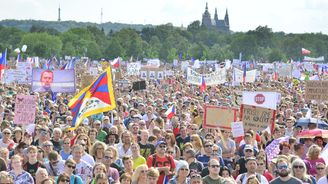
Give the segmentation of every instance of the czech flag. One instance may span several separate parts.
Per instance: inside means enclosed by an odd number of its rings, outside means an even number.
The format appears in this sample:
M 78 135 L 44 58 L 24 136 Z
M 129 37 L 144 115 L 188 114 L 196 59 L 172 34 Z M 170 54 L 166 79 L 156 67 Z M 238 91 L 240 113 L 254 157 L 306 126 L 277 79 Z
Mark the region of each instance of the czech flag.
M 175 108 L 173 104 L 165 113 L 165 115 L 166 115 L 168 120 L 172 118 L 175 114 Z
M 301 50 L 303 55 L 307 55 L 311 53 L 312 52 L 304 48 L 301 49 L 303 50 Z
M 204 78 L 204 76 L 202 76 L 202 82 L 200 88 L 200 92 L 205 92 L 206 90 L 206 84 Z
M 6 69 L 7 63 L 6 56 L 7 58 L 7 49 L 1 54 L 0 61 L 0 80 L 2 80 L 5 69 Z
M 116 108 L 116 102 L 114 97 L 114 93 L 113 89 L 112 80 L 111 68 L 109 66 L 93 83 L 84 89 L 69 101 L 68 105 L 70 108 L 72 113 L 73 119 L 71 130 L 75 130 L 79 126 L 83 119 L 95 114 L 112 110 Z
M 113 67 L 114 68 L 119 68 L 120 62 L 120 58 L 118 57 L 119 58 L 115 58 L 111 63 L 111 64 Z

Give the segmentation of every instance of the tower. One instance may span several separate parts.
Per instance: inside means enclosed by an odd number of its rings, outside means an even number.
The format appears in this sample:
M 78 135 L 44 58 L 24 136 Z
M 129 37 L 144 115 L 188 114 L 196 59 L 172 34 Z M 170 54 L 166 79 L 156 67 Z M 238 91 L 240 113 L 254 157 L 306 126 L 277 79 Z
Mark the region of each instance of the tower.
M 216 7 L 215 10 L 214 20 L 217 24 L 218 21 L 218 18 L 217 9 Z
M 208 3 L 206 3 L 205 12 L 203 14 L 202 21 L 202 25 L 207 27 L 211 27 L 212 26 L 210 13 L 208 11 Z
M 226 8 L 226 13 L 224 19 L 225 22 L 228 28 L 230 27 L 229 20 L 228 11 Z
M 62 21 L 61 20 L 60 14 L 61 8 L 60 10 L 60 6 L 59 4 L 58 13 L 58 22 Z

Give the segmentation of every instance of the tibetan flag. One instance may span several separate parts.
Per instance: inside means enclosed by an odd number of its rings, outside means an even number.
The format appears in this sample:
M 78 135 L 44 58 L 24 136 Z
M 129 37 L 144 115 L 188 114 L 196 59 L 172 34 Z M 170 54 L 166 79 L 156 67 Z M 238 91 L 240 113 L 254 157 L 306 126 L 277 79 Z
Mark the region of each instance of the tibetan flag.
M 74 97 L 72 98 L 68 104 L 70 108 L 72 113 L 73 119 L 71 130 L 75 130 L 85 118 L 99 113 L 108 111 L 112 110 L 116 108 L 116 102 L 114 97 L 114 93 L 113 89 L 112 80 L 111 68 L 109 66 L 92 84 L 85 88 L 79 93 Z
M 115 58 L 111 63 L 111 64 L 113 67 L 114 68 L 119 68 L 120 62 L 120 58 L 118 57 L 119 58 Z
M 206 85 L 205 80 L 203 75 L 202 78 L 202 82 L 200 88 L 200 92 L 205 92 L 206 90 Z
M 312 52 L 304 48 L 301 49 L 303 50 L 301 50 L 303 55 L 307 55 L 311 53 Z
M 165 113 L 165 115 L 166 115 L 168 120 L 172 118 L 175 114 L 175 109 L 173 104 Z
M 246 67 L 246 62 L 243 66 L 243 81 L 244 85 L 246 82 L 246 72 L 247 74 Z
M 5 49 L 5 51 L 1 54 L 0 61 L 0 80 L 2 80 L 4 72 L 6 68 L 7 64 L 7 59 L 6 61 L 7 55 L 7 49 Z

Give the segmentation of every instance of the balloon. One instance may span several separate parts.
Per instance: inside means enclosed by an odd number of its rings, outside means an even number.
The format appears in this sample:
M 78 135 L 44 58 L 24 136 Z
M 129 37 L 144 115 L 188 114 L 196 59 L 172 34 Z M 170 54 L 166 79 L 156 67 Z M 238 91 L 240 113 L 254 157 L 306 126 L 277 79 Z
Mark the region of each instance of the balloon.
M 17 47 L 14 51 L 18 54 L 20 53 L 20 49 L 18 48 Z
M 23 51 L 21 52 L 26 52 L 27 48 L 27 45 L 23 45 L 21 50 Z

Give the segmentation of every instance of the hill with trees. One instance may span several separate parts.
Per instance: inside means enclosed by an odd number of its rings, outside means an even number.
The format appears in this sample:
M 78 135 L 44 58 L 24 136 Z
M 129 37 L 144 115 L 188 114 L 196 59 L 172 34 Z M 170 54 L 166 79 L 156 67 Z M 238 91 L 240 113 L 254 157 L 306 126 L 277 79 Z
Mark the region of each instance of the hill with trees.
M 0 23 L 0 50 L 9 49 L 8 55 L 15 56 L 13 50 L 25 44 L 28 45 L 27 55 L 32 56 L 38 56 L 48 58 L 53 55 L 62 57 L 66 55 L 73 56 L 87 56 L 93 59 L 99 59 L 101 58 L 112 59 L 118 56 L 128 59 L 132 56 L 139 59 L 144 58 L 159 58 L 166 61 L 171 62 L 175 59 L 194 59 L 220 60 L 238 58 L 241 52 L 243 56 L 243 60 L 271 61 L 286 61 L 289 59 L 298 60 L 302 58 L 301 49 L 303 47 L 311 51 L 311 57 L 325 56 L 327 59 L 328 43 L 328 35 L 320 33 L 288 34 L 281 32 L 272 32 L 272 29 L 266 26 L 260 26 L 253 30 L 246 32 L 225 33 L 202 27 L 200 21 L 194 21 L 186 28 L 181 28 L 175 27 L 171 24 L 152 26 L 117 24 L 116 28 L 108 28 L 102 27 L 98 24 L 88 24 L 75 22 L 53 22 L 52 26 L 48 26 L 46 21 L 30 21 L 30 24 L 18 24 L 13 21 L 9 21 L 5 24 L 3 20 Z M 67 23 L 71 26 L 63 26 Z M 39 22 L 36 24 L 31 24 L 34 22 Z

